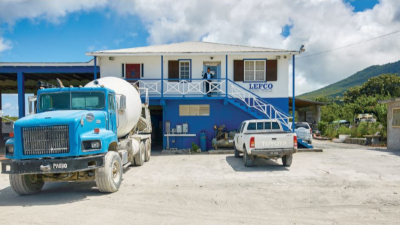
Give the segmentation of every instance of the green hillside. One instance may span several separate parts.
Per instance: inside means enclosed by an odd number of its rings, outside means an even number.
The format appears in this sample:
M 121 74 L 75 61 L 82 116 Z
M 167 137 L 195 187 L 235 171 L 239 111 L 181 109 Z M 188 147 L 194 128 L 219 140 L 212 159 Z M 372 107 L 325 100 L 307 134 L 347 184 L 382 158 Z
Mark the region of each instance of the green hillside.
M 383 74 L 396 74 L 400 75 L 400 61 L 397 62 L 380 65 L 371 66 L 350 76 L 347 78 L 340 81 L 317 90 L 300 95 L 299 98 L 308 99 L 314 99 L 318 97 L 323 97 L 334 98 L 337 96 L 342 96 L 345 91 L 349 88 L 355 86 L 361 85 L 371 78 Z

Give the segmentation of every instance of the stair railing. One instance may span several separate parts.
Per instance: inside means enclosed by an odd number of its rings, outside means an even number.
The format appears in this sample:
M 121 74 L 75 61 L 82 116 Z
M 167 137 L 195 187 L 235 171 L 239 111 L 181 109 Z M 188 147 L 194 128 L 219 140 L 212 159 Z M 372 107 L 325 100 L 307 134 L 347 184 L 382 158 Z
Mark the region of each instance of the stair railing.
M 250 108 L 252 108 L 260 112 L 264 115 L 269 119 L 276 119 L 280 121 L 282 125 L 290 129 L 289 120 L 292 116 L 280 110 L 271 104 L 267 102 L 259 96 L 244 88 L 233 81 L 229 79 L 228 93 L 228 97 L 240 100 Z

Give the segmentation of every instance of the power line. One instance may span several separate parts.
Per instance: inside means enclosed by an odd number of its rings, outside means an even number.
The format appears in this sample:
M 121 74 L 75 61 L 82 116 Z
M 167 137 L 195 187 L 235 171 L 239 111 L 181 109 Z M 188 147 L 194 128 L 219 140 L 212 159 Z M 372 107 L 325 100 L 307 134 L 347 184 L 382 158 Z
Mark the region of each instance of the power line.
M 305 56 L 297 58 L 295 59 L 299 59 L 306 58 L 318 55 L 323 54 L 334 51 L 349 47 L 360 44 L 374 40 L 385 37 L 390 35 L 395 34 L 400 32 L 400 30 L 399 30 L 386 34 L 370 39 L 356 43 L 355 43 L 348 45 L 340 47 L 333 49 L 328 50 Z

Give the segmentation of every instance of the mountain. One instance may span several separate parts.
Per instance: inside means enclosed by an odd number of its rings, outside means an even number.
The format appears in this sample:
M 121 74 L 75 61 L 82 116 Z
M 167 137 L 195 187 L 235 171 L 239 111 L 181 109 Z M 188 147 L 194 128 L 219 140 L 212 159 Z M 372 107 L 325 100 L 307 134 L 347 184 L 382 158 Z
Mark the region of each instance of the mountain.
M 371 66 L 348 77 L 342 80 L 317 90 L 303 94 L 297 97 L 304 99 L 314 99 L 318 97 L 324 97 L 333 98 L 337 96 L 342 96 L 345 91 L 352 87 L 361 85 L 371 78 L 383 74 L 396 74 L 400 75 L 400 61 L 395 62 L 382 65 L 377 65 Z

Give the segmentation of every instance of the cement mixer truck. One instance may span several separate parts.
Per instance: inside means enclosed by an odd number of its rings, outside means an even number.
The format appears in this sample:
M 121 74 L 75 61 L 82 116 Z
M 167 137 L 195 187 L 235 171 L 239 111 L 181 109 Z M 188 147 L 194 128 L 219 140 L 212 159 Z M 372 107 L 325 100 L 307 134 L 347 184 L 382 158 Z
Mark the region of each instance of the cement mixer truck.
M 149 109 L 147 104 L 141 102 L 139 88 L 119 78 L 107 77 L 93 81 L 82 87 L 64 87 L 60 81 L 59 86 L 54 88 L 41 88 L 37 94 L 36 113 L 17 120 L 14 126 L 14 133 L 6 143 L 6 160 L 1 162 L 3 174 L 9 174 L 10 184 L 13 190 L 20 195 L 34 194 L 40 191 L 47 182 L 95 181 L 100 192 L 117 192 L 122 182 L 123 169 L 131 165 L 142 166 L 145 162 L 150 160 L 151 152 L 151 122 Z

